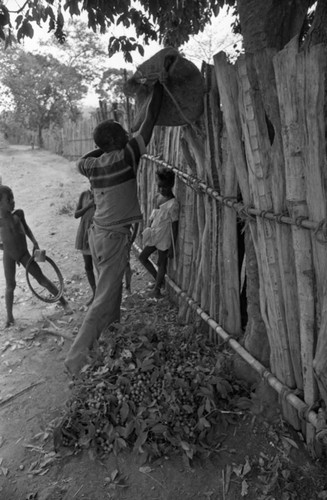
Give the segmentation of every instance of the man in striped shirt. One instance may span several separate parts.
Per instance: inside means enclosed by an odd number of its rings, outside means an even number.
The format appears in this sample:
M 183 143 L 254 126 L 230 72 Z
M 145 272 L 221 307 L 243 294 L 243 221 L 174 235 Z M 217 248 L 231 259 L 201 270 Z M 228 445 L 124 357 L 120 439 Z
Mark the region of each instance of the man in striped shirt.
M 138 135 L 129 140 L 126 132 L 119 123 L 109 120 L 100 123 L 95 129 L 93 135 L 97 149 L 86 154 L 78 161 L 77 166 L 80 173 L 88 178 L 93 189 L 96 208 L 93 220 L 93 224 L 89 232 L 89 242 L 93 260 L 98 276 L 96 290 L 93 302 L 87 312 L 79 332 L 65 360 L 65 365 L 72 374 L 77 374 L 87 361 L 88 352 L 103 330 L 112 323 L 120 320 L 120 308 L 122 296 L 122 282 L 128 259 L 128 252 L 129 236 L 132 223 L 140 222 L 142 217 L 137 196 L 137 186 L 136 177 L 139 161 L 151 137 L 159 113 L 162 100 L 163 88 L 158 81 L 154 86 L 152 98 L 148 106 L 146 116 Z

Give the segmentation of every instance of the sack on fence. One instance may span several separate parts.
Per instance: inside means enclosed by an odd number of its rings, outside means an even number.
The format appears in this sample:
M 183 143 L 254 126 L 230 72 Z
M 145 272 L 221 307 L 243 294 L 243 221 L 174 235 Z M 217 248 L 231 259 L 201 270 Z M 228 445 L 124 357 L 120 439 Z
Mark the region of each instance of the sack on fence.
M 133 125 L 132 130 L 137 131 L 140 127 L 145 117 L 146 109 L 152 94 L 152 87 L 164 72 L 167 72 L 167 78 L 164 84 L 164 91 L 163 100 L 160 113 L 156 125 L 177 126 L 196 121 L 200 117 L 203 112 L 204 81 L 200 72 L 194 64 L 186 59 L 174 48 L 168 47 L 161 50 L 149 59 L 140 65 L 135 73 L 125 84 L 124 91 L 126 95 L 135 98 L 136 114 Z

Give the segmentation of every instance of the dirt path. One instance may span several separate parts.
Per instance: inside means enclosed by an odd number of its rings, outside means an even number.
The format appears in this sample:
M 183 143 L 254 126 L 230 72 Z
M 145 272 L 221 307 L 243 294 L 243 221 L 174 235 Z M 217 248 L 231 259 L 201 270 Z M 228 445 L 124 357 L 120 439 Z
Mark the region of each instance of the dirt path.
M 9 150 L 0 150 L 0 171 L 2 182 L 13 189 L 17 208 L 23 208 L 27 219 L 40 245 L 59 266 L 65 279 L 65 292 L 75 313 L 66 317 L 59 306 L 46 304 L 35 298 L 27 287 L 24 270 L 19 269 L 17 275 L 17 290 L 14 308 L 16 326 L 3 330 L 5 320 L 3 268 L 0 262 L 0 352 L 1 356 L 0 373 L 1 382 L 0 403 L 0 500 L 106 500 L 114 498 L 136 500 L 234 500 L 246 497 L 252 500 L 274 498 L 268 493 L 260 496 L 249 491 L 250 481 L 244 485 L 245 476 L 250 477 L 250 471 L 256 477 L 267 463 L 273 464 L 279 438 L 267 423 L 253 427 L 253 418 L 245 414 L 238 423 L 226 432 L 224 450 L 213 459 L 195 463 L 193 468 L 187 467 L 180 456 L 165 457 L 145 469 L 141 469 L 136 457 L 129 453 L 122 453 L 117 457 L 111 456 L 104 462 L 94 460 L 86 453 L 72 455 L 67 448 L 67 454 L 56 454 L 53 445 L 52 430 L 64 412 L 65 402 L 69 396 L 69 379 L 64 371 L 63 360 L 70 345 L 70 340 L 82 321 L 89 292 L 83 269 L 81 256 L 74 249 L 74 241 L 78 222 L 71 215 L 80 193 L 88 184 L 75 170 L 74 164 L 51 153 L 12 146 Z M 132 263 L 134 269 L 133 286 L 135 290 L 143 290 L 148 278 L 134 259 Z M 297 467 L 310 466 L 302 453 L 296 459 Z M 127 488 L 119 488 L 115 478 L 125 476 Z M 280 475 L 283 461 L 280 457 L 279 467 L 273 466 Z M 48 334 L 47 332 L 63 333 L 65 337 Z M 287 496 L 282 498 L 306 498 L 297 493 L 295 497 Z M 288 443 L 290 453 L 295 448 Z M 296 481 L 292 480 L 293 491 Z

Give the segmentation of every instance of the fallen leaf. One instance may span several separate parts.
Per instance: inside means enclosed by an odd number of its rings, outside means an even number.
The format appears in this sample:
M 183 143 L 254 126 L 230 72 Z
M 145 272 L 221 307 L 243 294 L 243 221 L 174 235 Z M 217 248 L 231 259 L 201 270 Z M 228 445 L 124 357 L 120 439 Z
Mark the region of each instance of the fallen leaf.
M 4 476 L 7 476 L 9 472 L 9 469 L 5 467 L 1 467 L 1 470 Z
M 231 477 L 232 469 L 231 465 L 227 464 L 225 470 L 225 493 L 227 494 L 229 489 Z
M 246 480 L 243 480 L 242 483 L 241 495 L 242 497 L 247 496 L 248 492 L 248 484 Z
M 119 474 L 119 473 L 118 469 L 116 469 L 113 471 L 112 472 L 110 476 L 112 481 L 116 481 L 115 480 Z
M 233 467 L 233 471 L 236 475 L 237 477 L 241 477 L 243 469 L 243 465 L 241 464 L 242 465 L 235 466 Z
M 246 457 L 246 461 L 243 467 L 242 474 L 243 477 L 251 471 L 251 467 L 249 462 L 248 457 Z
M 290 438 L 285 436 L 281 436 L 282 439 L 285 443 L 285 441 L 293 447 L 297 449 L 299 448 L 297 444 L 294 440 Z
M 147 466 L 143 466 L 139 468 L 139 471 L 142 473 L 151 473 L 153 469 L 151 467 Z

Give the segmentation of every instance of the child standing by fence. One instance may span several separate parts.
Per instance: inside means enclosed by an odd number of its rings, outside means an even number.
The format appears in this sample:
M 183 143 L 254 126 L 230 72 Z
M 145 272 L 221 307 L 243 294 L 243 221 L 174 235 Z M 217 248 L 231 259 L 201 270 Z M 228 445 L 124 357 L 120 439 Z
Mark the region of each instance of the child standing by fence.
M 175 177 L 174 173 L 169 169 L 165 167 L 159 167 L 156 174 L 158 193 L 155 199 L 155 206 L 150 217 L 150 226 L 143 231 L 143 242 L 144 248 L 139 257 L 140 261 L 143 265 L 155 279 L 155 283 L 152 295 L 156 298 L 160 298 L 168 263 L 168 258 L 175 257 L 175 244 L 177 236 L 179 212 L 179 205 L 172 191 L 174 185 Z M 158 270 L 157 272 L 149 259 L 150 255 L 158 250 Z
M 85 272 L 92 291 L 92 298 L 87 302 L 87 306 L 91 304 L 94 297 L 96 285 L 93 266 L 93 261 L 88 239 L 88 231 L 92 222 L 95 210 L 94 198 L 92 188 L 81 192 L 79 199 L 74 215 L 76 219 L 80 218 L 80 221 L 76 236 L 75 249 L 80 250 L 83 256 Z

